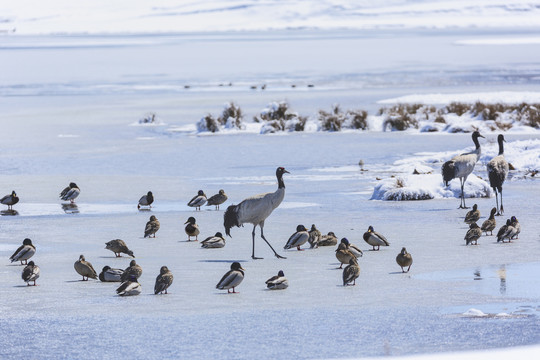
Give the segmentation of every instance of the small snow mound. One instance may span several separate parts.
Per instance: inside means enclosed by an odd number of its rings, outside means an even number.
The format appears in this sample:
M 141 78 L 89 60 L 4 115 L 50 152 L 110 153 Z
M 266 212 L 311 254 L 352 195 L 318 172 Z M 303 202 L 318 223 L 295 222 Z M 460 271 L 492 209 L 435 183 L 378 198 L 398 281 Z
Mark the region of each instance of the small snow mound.
M 488 315 L 480 310 L 472 308 L 463 313 L 464 316 L 475 317 L 487 317 Z

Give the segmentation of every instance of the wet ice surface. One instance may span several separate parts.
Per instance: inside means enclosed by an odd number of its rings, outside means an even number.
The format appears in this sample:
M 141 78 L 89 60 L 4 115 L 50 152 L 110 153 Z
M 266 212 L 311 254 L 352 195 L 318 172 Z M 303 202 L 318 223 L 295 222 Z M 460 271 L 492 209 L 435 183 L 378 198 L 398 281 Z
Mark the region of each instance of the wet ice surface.
M 374 107 L 377 100 L 411 93 L 409 87 L 376 89 L 377 79 L 370 77 L 371 90 L 353 88 L 354 76 L 341 91 L 328 89 L 309 93 L 280 90 L 270 93 L 203 91 L 179 94 L 162 91 L 105 92 L 102 87 L 87 89 L 85 78 L 75 84 L 77 96 L 70 96 L 47 77 L 55 75 L 42 71 L 41 78 L 21 77 L 30 87 L 18 87 L 10 76 L 1 99 L 6 118 L 0 163 L 0 197 L 16 189 L 22 201 L 14 207 L 18 215 L 0 217 L 0 319 L 0 358 L 14 358 L 23 352 L 47 358 L 117 358 L 120 350 L 130 357 L 319 358 L 395 355 L 508 347 L 540 343 L 538 313 L 538 263 L 540 244 L 537 225 L 539 192 L 536 178 L 506 182 L 504 190 L 506 214 L 518 216 L 523 228 L 519 239 L 510 244 L 497 244 L 494 236 L 480 237 L 478 246 L 466 246 L 463 238 L 468 228 L 457 198 L 409 202 L 369 201 L 378 177 L 392 176 L 396 161 L 424 152 L 456 152 L 470 146 L 470 134 L 455 135 L 359 132 L 272 135 L 232 134 L 225 136 L 199 136 L 168 131 L 169 126 L 188 126 L 233 97 L 251 115 L 271 101 L 286 95 L 301 111 L 315 111 L 340 99 L 352 107 Z M 263 241 L 256 239 L 256 254 L 266 259 L 251 261 L 251 226 L 233 229 L 224 249 L 201 249 L 198 242 L 185 242 L 184 221 L 194 215 L 201 229 L 199 240 L 223 230 L 223 209 L 249 196 L 276 189 L 275 167 L 287 167 L 285 202 L 266 220 L 265 235 L 285 260 L 276 259 Z M 343 288 L 333 247 L 302 251 L 283 251 L 284 245 L 299 223 L 309 227 L 313 222 L 324 233 L 331 231 L 365 250 L 360 262 L 361 274 L 356 286 Z M 81 282 L 72 265 L 82 253 L 98 271 L 105 265 L 125 269 L 131 258 L 115 258 L 104 243 L 115 238 L 124 239 L 143 268 L 141 296 L 126 299 L 115 296 L 116 284 Z M 9 263 L 8 258 L 26 236 L 32 239 L 38 250 L 33 259 L 42 269 L 38 287 L 26 287 L 20 277 L 22 266 Z M 241 261 L 247 275 L 234 296 L 215 290 L 216 283 L 234 260 Z M 198 213 L 185 205 L 201 188 L 210 196 L 222 187 L 230 197 L 219 212 L 208 206 Z M 176 278 L 167 296 L 150 295 L 161 265 L 168 265 Z M 374 253 L 361 237 L 369 225 L 387 236 L 392 246 Z M 76 207 L 62 206 L 57 194 L 72 180 L 82 188 Z M 291 284 L 286 291 L 265 292 L 264 281 L 282 269 Z M 409 274 L 402 274 L 394 259 L 404 245 L 415 259 Z M 156 110 L 167 126 L 131 126 L 145 113 Z M 162 223 L 156 239 L 143 238 L 144 225 L 152 214 Z M 152 211 L 136 211 L 136 201 L 150 189 L 156 198 Z M 478 203 L 483 221 L 495 203 L 493 198 L 466 199 L 468 204 Z M 485 71 L 489 84 L 478 81 L 475 86 L 513 88 Z M 133 80 L 144 82 L 140 70 L 153 68 L 142 60 L 135 65 Z M 121 65 L 108 69 L 119 74 L 106 79 L 117 85 L 126 75 Z M 462 88 L 469 86 L 444 65 L 442 71 Z M 507 134 L 508 141 L 536 138 L 535 134 Z M 131 58 L 133 49 L 112 49 L 121 59 Z M 423 81 L 418 70 L 412 69 L 410 87 Z M 65 55 L 77 60 L 88 54 L 77 51 Z M 50 48 L 44 57 L 57 58 L 59 50 Z M 82 77 L 96 75 L 97 83 L 107 76 L 90 71 Z M 199 71 L 194 75 L 199 82 L 210 81 Z M 380 77 L 388 87 L 395 74 Z M 505 67 L 517 60 L 505 53 Z M 365 171 L 359 171 L 358 160 L 363 159 Z M 8 59 L 16 63 L 22 52 Z M 499 226 L 508 216 L 496 218 Z M 478 316 L 505 313 L 511 316 Z M 112 55 L 104 50 L 95 56 Z M 474 280 L 476 271 L 483 280 Z M 163 71 L 172 69 L 173 60 Z

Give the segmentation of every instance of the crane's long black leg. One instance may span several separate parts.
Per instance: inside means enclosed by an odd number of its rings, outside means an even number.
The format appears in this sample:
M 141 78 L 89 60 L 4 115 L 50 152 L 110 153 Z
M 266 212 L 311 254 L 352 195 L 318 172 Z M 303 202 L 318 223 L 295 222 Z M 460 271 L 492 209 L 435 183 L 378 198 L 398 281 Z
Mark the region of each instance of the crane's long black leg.
M 256 225 L 254 225 L 252 233 L 252 259 L 261 259 L 263 258 L 255 257 L 254 253 L 255 241 L 255 231 Z
M 286 257 L 279 255 L 270 244 L 266 239 L 264 236 L 263 232 L 263 228 L 264 224 L 262 224 L 260 225 L 261 231 L 261 236 L 262 238 L 268 245 L 272 250 L 277 258 L 286 259 Z
M 503 205 L 502 193 L 502 189 L 501 187 L 500 193 L 501 199 L 500 214 L 501 216 L 504 212 Z

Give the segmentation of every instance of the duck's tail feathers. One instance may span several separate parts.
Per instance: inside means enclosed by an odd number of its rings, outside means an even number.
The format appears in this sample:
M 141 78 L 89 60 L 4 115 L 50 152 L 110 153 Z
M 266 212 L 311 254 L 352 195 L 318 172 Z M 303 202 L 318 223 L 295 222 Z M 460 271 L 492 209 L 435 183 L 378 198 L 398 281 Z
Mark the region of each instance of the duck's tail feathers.
M 454 161 L 450 160 L 450 161 L 445 162 L 442 167 L 442 171 L 443 181 L 445 182 L 445 186 L 448 186 L 450 181 L 455 178 L 455 165 Z
M 224 217 L 224 222 L 225 232 L 227 236 L 231 237 L 230 233 L 230 229 L 234 226 L 240 227 L 242 225 L 239 223 L 238 212 L 238 206 L 236 205 L 230 205 L 225 212 Z

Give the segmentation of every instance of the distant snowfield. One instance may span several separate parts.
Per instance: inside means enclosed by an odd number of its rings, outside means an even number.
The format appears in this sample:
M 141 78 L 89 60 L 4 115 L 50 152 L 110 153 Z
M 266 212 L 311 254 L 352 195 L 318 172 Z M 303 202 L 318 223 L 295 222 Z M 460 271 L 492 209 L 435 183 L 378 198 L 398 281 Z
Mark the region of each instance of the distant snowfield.
M 30 34 L 75 33 L 140 33 L 175 32 L 240 31 L 256 31 L 290 29 L 347 29 L 422 28 L 476 28 L 537 27 L 540 13 L 540 0 L 493 1 L 481 0 L 472 3 L 468 1 L 425 1 L 421 0 L 407 1 L 390 0 L 382 1 L 349 1 L 335 0 L 311 1 L 307 0 L 287 1 L 271 0 L 262 2 L 254 0 L 242 1 L 231 0 L 225 1 L 208 0 L 200 1 L 129 1 L 125 0 L 112 2 L 104 0 L 75 2 L 68 0 L 50 0 L 45 7 L 39 0 L 23 0 L 4 3 L 0 9 L 0 31 L 5 33 Z

